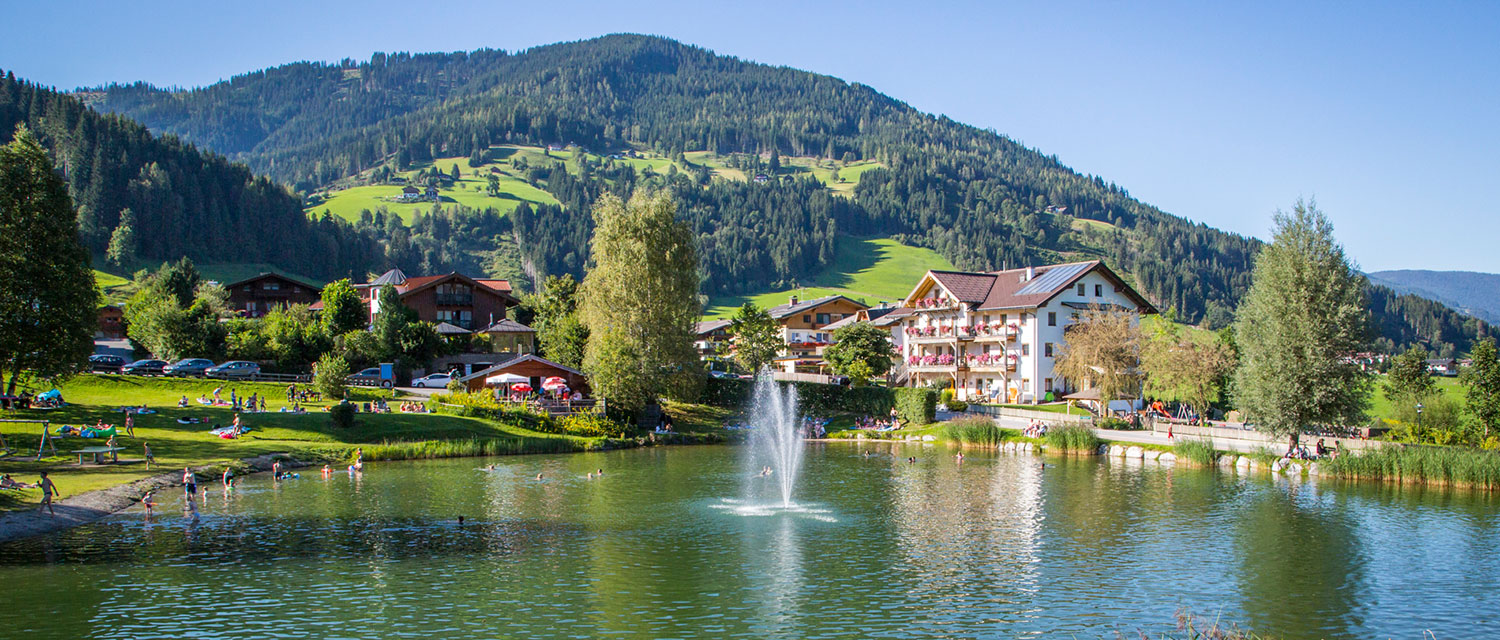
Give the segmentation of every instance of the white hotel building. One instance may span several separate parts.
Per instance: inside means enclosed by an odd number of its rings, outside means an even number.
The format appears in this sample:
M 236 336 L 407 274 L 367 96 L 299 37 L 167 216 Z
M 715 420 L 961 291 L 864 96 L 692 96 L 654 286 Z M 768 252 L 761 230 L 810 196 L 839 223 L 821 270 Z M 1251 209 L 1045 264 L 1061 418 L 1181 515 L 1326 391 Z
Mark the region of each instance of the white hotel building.
M 1064 329 L 1090 308 L 1116 309 L 1138 314 L 1156 313 L 1153 305 L 1098 260 L 993 272 L 928 271 L 902 304 L 912 312 L 892 328 L 910 386 L 922 386 L 937 380 L 954 387 L 959 400 L 1011 403 L 1039 403 L 1051 392 L 1057 396 L 1078 388 L 1053 374 L 1054 358 L 1064 344 Z

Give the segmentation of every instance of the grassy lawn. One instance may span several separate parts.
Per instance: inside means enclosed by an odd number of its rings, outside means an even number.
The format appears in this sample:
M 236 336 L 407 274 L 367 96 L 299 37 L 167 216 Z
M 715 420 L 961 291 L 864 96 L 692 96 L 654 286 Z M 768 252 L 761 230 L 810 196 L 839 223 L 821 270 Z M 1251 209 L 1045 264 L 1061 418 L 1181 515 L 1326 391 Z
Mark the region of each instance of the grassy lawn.
M 923 273 L 930 269 L 953 269 L 951 263 L 932 250 L 904 245 L 890 239 L 866 239 L 838 236 L 835 262 L 812 279 L 807 287 L 739 296 L 722 296 L 710 300 L 705 318 L 727 318 L 746 300 L 764 308 L 786 303 L 791 294 L 798 291 L 802 300 L 840 294 L 874 305 L 880 302 L 899 300 L 909 293 Z
M 48 420 L 54 429 L 61 424 L 92 425 L 101 420 L 122 427 L 118 443 L 125 447 L 120 464 L 78 467 L 76 449 L 104 444 L 98 439 L 68 438 L 55 440 L 58 454 L 35 461 L 42 425 L 33 423 L 0 423 L 0 431 L 17 453 L 0 461 L 0 472 L 10 473 L 27 482 L 35 482 L 37 471 L 48 470 L 65 496 L 118 485 L 188 465 L 196 466 L 217 464 L 268 453 L 286 452 L 313 458 L 337 458 L 349 455 L 355 446 L 390 441 L 410 441 L 486 439 L 559 439 L 565 436 L 543 434 L 489 420 L 434 414 L 358 414 L 353 430 L 336 429 L 322 409 L 327 403 L 309 405 L 309 414 L 277 413 L 285 403 L 285 385 L 265 383 L 224 384 L 223 398 L 227 399 L 230 388 L 241 396 L 256 393 L 267 395 L 269 414 L 242 414 L 242 421 L 254 430 L 237 440 L 224 440 L 206 432 L 216 424 L 228 425 L 234 416 L 229 409 L 204 407 L 194 401 L 198 396 L 210 394 L 219 382 L 83 374 L 59 388 L 70 405 L 59 409 L 0 412 L 0 418 Z M 157 414 L 136 416 L 135 438 L 124 437 L 121 406 L 146 404 Z M 0 493 L 0 507 L 35 505 L 41 496 L 36 489 Z M 149 443 L 157 463 L 149 472 L 142 461 L 142 443 Z M 178 417 L 205 418 L 208 424 L 178 424 Z M 192 404 L 188 409 L 177 409 L 177 400 L 185 394 Z M 366 397 L 379 393 L 373 390 L 359 390 Z

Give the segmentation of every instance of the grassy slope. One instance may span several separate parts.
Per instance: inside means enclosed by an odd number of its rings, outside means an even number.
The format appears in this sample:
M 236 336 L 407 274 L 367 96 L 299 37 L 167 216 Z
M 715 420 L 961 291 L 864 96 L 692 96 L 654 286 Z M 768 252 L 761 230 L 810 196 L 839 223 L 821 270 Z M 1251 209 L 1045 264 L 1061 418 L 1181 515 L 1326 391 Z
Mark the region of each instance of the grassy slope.
M 1394 419 L 1396 415 L 1396 409 L 1386 395 L 1383 388 L 1386 376 L 1378 376 L 1372 398 L 1372 404 L 1368 412 L 1371 417 L 1383 419 Z M 1467 394 L 1457 378 L 1435 377 L 1436 388 L 1441 391 L 1443 396 L 1457 403 L 1462 407 Z
M 830 267 L 810 280 L 807 287 L 800 289 L 802 299 L 841 294 L 872 304 L 899 299 L 906 295 L 927 269 L 953 269 L 952 264 L 930 249 L 906 246 L 889 239 L 864 239 L 841 236 L 838 241 L 835 261 Z M 727 317 L 747 300 L 763 307 L 784 304 L 794 289 L 748 295 L 719 297 L 710 300 L 705 316 L 710 318 Z
M 223 440 L 206 432 L 214 423 L 229 424 L 234 414 L 227 409 L 202 407 L 194 401 L 189 409 L 178 409 L 175 402 L 185 394 L 192 400 L 212 392 L 219 382 L 96 375 L 82 375 L 60 387 L 70 406 L 51 411 L 4 412 L 6 419 L 45 419 L 53 424 L 93 425 L 99 420 L 124 426 L 119 406 L 146 404 L 160 413 L 137 417 L 135 438 L 120 437 L 122 464 L 78 467 L 75 449 L 104 444 L 98 439 L 67 438 L 55 441 L 60 455 L 34 462 L 41 426 L 33 423 L 0 423 L 0 432 L 24 460 L 0 460 L 0 472 L 11 473 L 26 481 L 35 481 L 37 470 L 49 470 L 65 496 L 121 484 L 183 466 L 215 464 L 272 452 L 294 452 L 323 457 L 346 455 L 355 446 L 386 441 L 497 438 L 525 440 L 562 438 L 488 420 L 431 414 L 359 414 L 353 431 L 336 430 L 318 406 L 310 405 L 310 413 L 300 415 L 276 413 L 285 403 L 285 385 L 262 383 L 225 384 L 224 399 L 231 387 L 239 394 L 265 393 L 271 413 L 242 415 L 243 422 L 255 429 L 243 439 Z M 35 490 L 0 493 L 0 505 L 36 504 L 40 493 Z M 147 472 L 142 461 L 142 442 L 148 442 L 159 465 Z M 181 425 L 175 419 L 184 416 L 208 418 L 209 424 Z

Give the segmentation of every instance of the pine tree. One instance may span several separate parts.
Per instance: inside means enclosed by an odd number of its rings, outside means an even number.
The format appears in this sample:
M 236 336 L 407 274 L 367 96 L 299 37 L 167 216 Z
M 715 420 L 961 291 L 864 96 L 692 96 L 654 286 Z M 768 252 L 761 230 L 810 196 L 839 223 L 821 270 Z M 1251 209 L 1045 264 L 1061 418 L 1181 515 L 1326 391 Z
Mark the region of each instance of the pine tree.
M 45 379 L 78 371 L 93 350 L 92 336 L 97 325 L 98 298 L 88 250 L 80 243 L 77 218 L 65 185 L 38 141 L 24 125 L 17 127 L 12 142 L 0 148 L 0 283 L 0 368 L 0 379 L 9 374 L 6 392 L 14 395 L 21 371 L 30 371 Z
M 1314 205 L 1298 201 L 1291 214 L 1276 212 L 1274 240 L 1256 258 L 1252 287 L 1236 313 L 1235 338 L 1242 359 L 1233 381 L 1238 405 L 1260 429 L 1278 436 L 1297 434 L 1314 425 L 1349 425 L 1362 419 L 1373 381 L 1346 357 L 1365 347 L 1368 318 L 1364 297 L 1364 281 L 1334 238 L 1331 222 Z

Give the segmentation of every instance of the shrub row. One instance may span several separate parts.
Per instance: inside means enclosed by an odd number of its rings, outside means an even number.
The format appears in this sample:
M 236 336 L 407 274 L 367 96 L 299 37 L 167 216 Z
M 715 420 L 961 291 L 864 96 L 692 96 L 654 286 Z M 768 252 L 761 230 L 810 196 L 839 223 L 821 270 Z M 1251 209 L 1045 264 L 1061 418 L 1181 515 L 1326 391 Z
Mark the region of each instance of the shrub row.
M 804 413 L 812 415 L 826 415 L 839 412 L 873 415 L 883 415 L 888 414 L 895 400 L 892 390 L 882 387 L 853 387 L 803 382 L 781 382 L 782 385 L 792 385 L 797 391 L 800 406 Z M 754 380 L 709 378 L 706 382 L 699 402 L 722 407 L 743 407 L 750 401 L 754 388 Z

